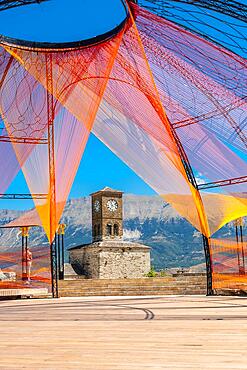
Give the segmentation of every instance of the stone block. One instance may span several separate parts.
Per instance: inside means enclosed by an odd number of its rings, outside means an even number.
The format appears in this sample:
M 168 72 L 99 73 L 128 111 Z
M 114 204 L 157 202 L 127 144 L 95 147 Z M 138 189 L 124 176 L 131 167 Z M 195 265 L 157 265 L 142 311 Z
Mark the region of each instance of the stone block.
M 97 279 L 143 278 L 150 270 L 150 247 L 141 244 L 121 241 L 102 241 L 74 248 L 70 250 L 70 262 L 75 271 L 80 275 L 84 275 L 88 278 Z

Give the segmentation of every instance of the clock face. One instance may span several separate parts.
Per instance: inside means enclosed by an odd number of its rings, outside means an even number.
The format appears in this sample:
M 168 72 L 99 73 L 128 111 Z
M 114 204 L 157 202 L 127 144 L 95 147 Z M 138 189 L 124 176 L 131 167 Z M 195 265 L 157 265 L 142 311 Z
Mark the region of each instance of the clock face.
M 113 212 L 117 210 L 118 206 L 118 204 L 116 200 L 112 199 L 111 199 L 107 201 L 107 207 L 110 212 Z
M 99 200 L 95 200 L 94 204 L 94 208 L 95 212 L 99 212 L 100 210 L 100 204 Z

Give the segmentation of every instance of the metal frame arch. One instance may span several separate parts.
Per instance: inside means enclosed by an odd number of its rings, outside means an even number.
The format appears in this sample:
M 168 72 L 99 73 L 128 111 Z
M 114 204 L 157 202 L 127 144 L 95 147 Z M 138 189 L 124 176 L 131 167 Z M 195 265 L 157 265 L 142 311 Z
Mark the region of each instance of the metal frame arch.
M 62 42 L 64 43 L 56 42 L 55 43 L 49 42 L 38 42 L 19 39 L 6 36 L 0 34 L 0 45 L 12 46 L 16 48 L 34 51 L 50 52 L 48 53 L 65 51 L 64 52 L 88 47 L 92 46 L 108 41 L 122 31 L 129 18 L 129 12 L 128 7 L 125 0 L 120 0 L 126 12 L 126 16 L 124 20 L 117 26 L 115 28 L 104 33 L 88 39 L 81 40 L 69 42 Z M 20 4 L 23 5 L 28 5 L 32 3 L 39 3 L 47 0 L 35 1 L 30 1 L 26 4 Z M 1 1 L 0 6 L 1 8 Z

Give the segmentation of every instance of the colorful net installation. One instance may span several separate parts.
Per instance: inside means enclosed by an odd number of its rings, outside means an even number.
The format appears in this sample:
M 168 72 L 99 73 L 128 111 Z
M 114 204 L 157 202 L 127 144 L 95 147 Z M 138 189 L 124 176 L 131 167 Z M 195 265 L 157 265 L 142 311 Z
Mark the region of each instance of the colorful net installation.
M 53 240 L 90 133 L 96 136 L 185 218 L 203 235 L 208 277 L 208 293 L 212 294 L 217 288 L 220 274 L 232 274 L 234 282 L 245 281 L 245 268 L 242 261 L 236 271 L 229 267 L 233 262 L 225 263 L 217 270 L 215 257 L 221 261 L 225 252 L 216 252 L 218 247 L 228 249 L 221 240 L 213 240 L 212 236 L 227 223 L 247 215 L 246 183 L 247 179 L 247 124 L 246 85 L 247 80 L 246 45 L 243 35 L 243 24 L 246 14 L 246 7 L 238 8 L 221 5 L 222 9 L 213 2 L 165 1 L 161 7 L 156 6 L 160 1 L 140 1 L 140 6 L 131 1 L 122 1 L 123 14 L 118 26 L 99 36 L 80 41 L 68 40 L 61 42 L 24 41 L 15 37 L 2 35 L 0 39 L 0 112 L 3 121 L 0 164 L 6 175 L 0 185 L 0 192 L 4 193 L 20 168 L 23 172 L 31 194 L 46 194 L 45 200 L 33 197 L 38 216 L 51 244 Z M 225 16 L 226 33 L 223 40 L 215 29 L 220 29 L 223 19 L 219 14 Z M 39 13 L 41 8 L 48 9 L 56 0 L 32 5 Z M 232 250 L 245 249 L 245 241 L 241 238 Z M 204 26 L 197 25 L 196 13 L 200 15 Z M 76 0 L 68 5 L 75 10 Z M 231 23 L 237 23 L 232 32 Z M 209 20 L 215 18 L 214 24 Z

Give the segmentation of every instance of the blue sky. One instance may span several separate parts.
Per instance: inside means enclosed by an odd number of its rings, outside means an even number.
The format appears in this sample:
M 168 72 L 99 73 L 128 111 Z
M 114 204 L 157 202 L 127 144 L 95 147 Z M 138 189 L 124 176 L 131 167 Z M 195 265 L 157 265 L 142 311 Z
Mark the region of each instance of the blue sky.
M 71 0 L 53 0 L 42 4 L 42 6 L 36 5 L 28 7 L 21 7 L 6 11 L 1 13 L 0 33 L 11 37 L 20 38 L 24 38 L 33 41 L 44 41 L 57 42 L 88 38 L 107 31 L 113 28 L 123 20 L 125 12 L 120 0 Z M 154 194 L 153 190 L 147 185 L 106 147 L 95 137 L 91 135 L 82 160 L 70 194 L 73 198 L 87 195 L 105 186 L 109 186 L 123 191 L 127 193 L 142 194 Z M 27 193 L 28 189 L 20 172 L 8 190 L 9 193 Z M 23 209 L 33 207 L 32 201 L 7 201 L 1 200 L 0 208 Z M 65 15 L 61 10 L 61 3 L 69 4 Z
M 1 12 L 0 33 L 12 37 L 28 40 L 37 41 L 58 42 L 79 40 L 92 37 L 105 32 L 117 26 L 125 17 L 126 12 L 121 0 L 49 0 L 40 4 L 36 4 L 20 7 L 13 8 L 7 11 Z
M 0 24 L 0 33 L 11 37 L 30 40 L 31 41 L 46 41 L 51 42 L 74 41 L 92 37 L 105 32 L 113 28 L 121 22 L 125 16 L 125 10 L 120 0 L 49 0 L 40 5 L 36 4 L 31 6 L 15 8 L 1 13 Z M 96 138 L 91 135 L 82 160 L 70 194 L 73 198 L 87 195 L 105 186 L 116 188 L 128 193 L 141 194 L 154 194 L 153 190 L 147 185 L 136 175 Z M 230 32 L 231 36 L 236 37 L 233 25 L 229 26 L 210 20 L 218 27 L 217 38 L 220 34 L 222 41 L 227 41 L 225 33 Z M 25 182 L 21 173 L 20 173 L 7 192 L 28 192 Z M 5 201 L 1 200 L 0 208 L 30 208 L 33 204 L 29 202 Z M 201 31 L 205 31 L 210 35 L 210 30 L 214 33 L 216 32 L 214 28 L 206 29 L 203 22 L 195 23 Z M 205 22 L 208 22 L 207 15 L 204 15 Z M 242 41 L 243 45 L 246 46 L 246 42 Z M 238 21 L 233 21 L 237 25 Z M 65 5 L 66 11 L 63 11 Z M 224 33 L 221 27 L 224 27 Z M 246 4 L 246 0 L 242 2 Z

